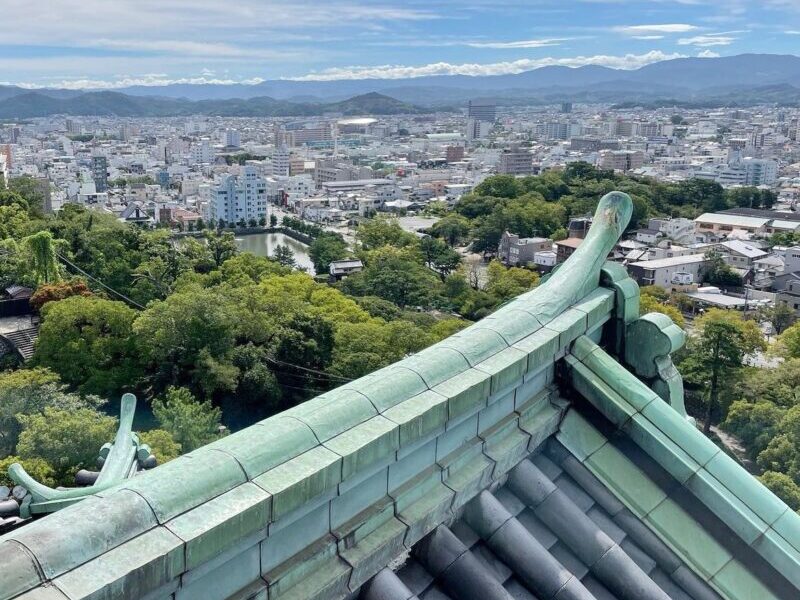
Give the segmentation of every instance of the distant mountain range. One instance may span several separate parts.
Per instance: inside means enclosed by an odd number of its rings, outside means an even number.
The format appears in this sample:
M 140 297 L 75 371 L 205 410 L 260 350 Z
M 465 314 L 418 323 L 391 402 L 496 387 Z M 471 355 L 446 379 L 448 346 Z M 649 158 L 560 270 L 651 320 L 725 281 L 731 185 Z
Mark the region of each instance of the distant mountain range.
M 38 90 L 34 92 L 29 91 L 0 100 L 0 119 L 22 119 L 61 114 L 75 116 L 161 117 L 188 115 L 269 117 L 298 116 L 315 116 L 333 113 L 349 116 L 370 114 L 375 115 L 410 114 L 424 112 L 421 108 L 378 93 L 367 93 L 338 102 L 293 102 L 266 97 L 256 97 L 245 99 L 203 100 L 194 101 L 176 98 L 135 96 L 118 92 L 86 92 L 53 97 L 46 91 Z
M 114 91 L 41 89 L 33 91 L 12 86 L 0 86 L 0 118 L 22 118 L 55 114 L 86 115 L 161 116 L 195 114 L 230 116 L 308 116 L 340 111 L 346 115 L 415 113 L 426 107 L 462 106 L 469 98 L 491 99 L 502 105 L 544 104 L 564 101 L 616 103 L 623 105 L 745 106 L 765 102 L 791 106 L 800 106 L 800 57 L 791 55 L 746 54 L 731 57 L 674 59 L 651 64 L 635 70 L 621 70 L 599 66 L 569 67 L 551 66 L 511 75 L 481 76 L 436 76 L 390 80 L 372 79 L 321 81 L 274 80 L 252 85 L 177 85 L 128 87 Z

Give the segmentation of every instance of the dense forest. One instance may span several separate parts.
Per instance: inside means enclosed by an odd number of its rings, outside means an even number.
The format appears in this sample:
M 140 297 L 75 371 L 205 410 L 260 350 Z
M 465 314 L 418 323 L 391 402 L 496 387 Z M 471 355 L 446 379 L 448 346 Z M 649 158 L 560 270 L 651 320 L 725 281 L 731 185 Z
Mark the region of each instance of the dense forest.
M 42 317 L 34 358 L 23 367 L 8 361 L 0 372 L 0 481 L 11 462 L 18 461 L 46 483 L 70 484 L 77 468 L 93 468 L 99 446 L 113 437 L 120 394 L 131 390 L 144 400 L 136 426 L 161 462 L 404 357 L 458 331 L 539 282 L 538 273 L 490 261 L 482 274 L 462 260 L 463 251 L 492 252 L 505 229 L 524 235 L 564 237 L 569 217 L 592 213 L 600 196 L 616 188 L 630 193 L 635 202 L 634 228 L 656 215 L 687 216 L 734 206 L 771 206 L 775 195 L 755 189 L 726 191 L 712 182 L 692 181 L 671 185 L 626 177 L 579 163 L 535 177 L 491 176 L 450 210 L 438 205 L 429 209 L 442 217 L 425 237 L 409 234 L 395 220 L 377 217 L 360 223 L 353 248 L 341 236 L 291 219 L 284 223 L 314 238 L 309 251 L 318 273 L 326 272 L 330 261 L 354 255 L 363 261 L 364 270 L 332 285 L 298 270 L 288 248 L 267 259 L 238 251 L 231 231 L 207 229 L 201 239 L 185 238 L 176 243 L 168 229 L 147 230 L 122 223 L 111 215 L 68 204 L 57 215 L 44 215 L 36 187 L 26 178 L 12 180 L 0 194 L 0 285 L 24 284 L 36 289 L 32 302 Z M 717 423 L 746 442 L 756 472 L 765 472 L 765 482 L 800 506 L 800 443 L 798 382 L 791 383 L 800 357 L 800 326 L 787 327 L 777 348 L 789 359 L 776 370 L 742 367 L 741 357 L 764 348 L 752 335 L 753 321 L 711 315 L 681 359 L 697 420 Z M 641 310 L 665 312 L 682 325 L 681 299 L 646 288 Z M 723 330 L 739 342 L 724 358 L 709 352 L 706 337 Z M 721 366 L 725 358 L 725 386 L 710 396 L 703 393 L 710 373 Z

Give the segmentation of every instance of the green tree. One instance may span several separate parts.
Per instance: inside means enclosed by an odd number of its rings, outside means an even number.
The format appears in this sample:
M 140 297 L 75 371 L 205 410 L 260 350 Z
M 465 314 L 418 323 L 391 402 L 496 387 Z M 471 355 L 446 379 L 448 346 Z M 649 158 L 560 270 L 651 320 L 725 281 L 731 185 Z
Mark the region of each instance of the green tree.
M 770 440 L 765 449 L 757 455 L 757 466 L 764 471 L 773 471 L 786 474 L 796 482 L 800 482 L 800 441 L 790 433 L 779 433 Z M 784 429 L 783 423 L 778 429 Z
M 27 473 L 32 476 L 35 480 L 47 486 L 52 487 L 56 486 L 55 472 L 52 466 L 46 461 L 40 458 L 34 458 L 24 459 L 18 456 L 8 456 L 0 460 L 0 485 L 4 485 L 12 489 L 16 484 L 11 478 L 9 472 L 9 468 L 12 464 L 17 463 L 21 464 Z
M 273 213 L 274 214 L 270 214 L 269 220 L 271 228 L 272 227 L 276 227 L 278 223 L 278 219 L 276 215 Z
M 155 456 L 158 464 L 163 464 L 178 457 L 180 454 L 181 446 L 173 439 L 172 434 L 163 429 L 152 429 L 138 434 L 140 443 L 148 445 L 151 449 L 151 453 Z
M 39 283 L 48 283 L 59 281 L 61 277 L 61 270 L 58 262 L 53 235 L 48 231 L 40 231 L 24 239 L 23 242 L 29 253 L 31 262 L 31 266 L 35 279 Z
M 341 235 L 329 232 L 324 232 L 314 239 L 309 248 L 309 256 L 313 263 L 316 274 L 322 274 L 327 273 L 331 262 L 345 258 L 348 254 L 348 247 Z
M 235 395 L 237 403 L 245 407 L 257 407 L 270 414 L 276 412 L 281 408 L 282 394 L 277 378 L 268 366 L 269 358 L 267 348 L 248 343 L 236 347 L 233 352 L 232 363 L 241 371 Z
M 706 252 L 705 257 L 707 264 L 705 271 L 705 282 L 714 285 L 738 287 L 742 285 L 742 279 L 730 266 L 725 263 L 721 253 L 717 249 L 713 249 Z
M 0 207 L 17 207 L 24 211 L 27 214 L 30 207 L 29 202 L 16 192 L 9 190 L 0 189 Z
M 775 436 L 786 411 L 771 402 L 765 401 L 751 402 L 740 400 L 732 403 L 725 420 L 721 423 L 722 428 L 738 437 L 746 446 L 751 457 L 756 458 L 768 445 Z
M 22 416 L 23 430 L 20 435 L 16 452 L 23 460 L 40 459 L 45 461 L 53 467 L 56 481 L 63 485 L 73 484 L 74 473 L 81 468 L 96 469 L 96 462 L 102 445 L 113 440 L 116 432 L 117 420 L 98 411 L 88 408 L 73 410 L 60 410 L 48 407 L 41 413 Z
M 688 382 L 709 392 L 704 399 L 706 406 L 704 420 L 704 432 L 708 434 L 721 409 L 719 398 L 722 390 L 731 390 L 741 372 L 745 356 L 757 351 L 767 349 L 759 328 L 753 321 L 745 321 L 739 313 L 716 309 L 712 309 L 695 322 L 696 335 L 690 338 L 686 353 L 679 366 Z
M 739 385 L 738 390 L 744 400 L 751 402 L 767 401 L 783 408 L 789 408 L 800 403 L 800 358 L 782 360 L 775 368 L 749 368 Z
M 295 254 L 288 245 L 279 244 L 275 249 L 273 258 L 281 265 L 291 269 L 296 268 Z
M 416 236 L 403 230 L 397 219 L 379 217 L 367 221 L 360 224 L 356 233 L 356 238 L 364 250 L 370 250 L 379 248 L 383 246 L 392 246 L 398 248 L 416 245 L 417 240 Z
M 449 318 L 447 319 L 439 320 L 431 327 L 429 333 L 435 339 L 432 341 L 439 341 L 451 336 L 460 331 L 469 325 L 469 322 L 465 320 L 456 318 Z
M 392 302 L 400 307 L 413 306 L 427 307 L 432 305 L 440 292 L 441 283 L 434 273 L 416 261 L 416 255 L 407 251 L 386 246 L 386 247 L 370 252 L 367 259 L 367 265 L 362 272 L 349 277 L 342 282 L 342 288 L 345 292 L 357 295 L 376 295 Z
M 451 246 L 455 246 L 459 243 L 467 238 L 471 229 L 470 221 L 463 216 L 456 213 L 450 213 L 442 218 L 433 225 L 431 229 L 431 234 L 437 237 L 441 238 Z
M 474 189 L 475 193 L 482 196 L 491 196 L 505 198 L 514 198 L 521 194 L 522 188 L 520 182 L 512 175 L 496 175 L 487 178 Z
M 334 345 L 334 336 L 335 328 L 332 319 L 321 316 L 316 316 L 305 310 L 294 314 L 277 333 L 272 345 L 274 359 L 280 368 L 277 375 L 279 381 L 288 386 L 298 386 L 298 381 L 303 385 L 314 382 L 313 371 L 324 371 L 331 362 Z
M 208 248 L 211 257 L 215 266 L 219 267 L 227 260 L 237 254 L 238 250 L 233 232 L 215 233 L 207 230 L 204 235 Z
M 652 295 L 642 294 L 640 298 L 640 315 L 644 315 L 651 312 L 655 312 L 667 315 L 679 327 L 684 328 L 685 324 L 684 318 L 681 312 L 676 307 L 661 301 Z
M 420 350 L 433 342 L 433 337 L 414 324 L 401 320 L 385 323 L 377 320 L 372 322 L 341 324 L 337 329 L 333 364 L 332 369 L 334 373 L 350 378 L 357 378 L 401 359 L 408 354 Z
M 209 283 L 214 284 L 227 283 L 233 287 L 241 287 L 252 283 L 256 283 L 270 276 L 288 274 L 289 270 L 283 267 L 273 260 L 266 257 L 259 257 L 247 251 L 225 261 L 218 270 L 214 271 L 209 278 Z
M 776 333 L 781 335 L 795 320 L 794 310 L 788 304 L 780 302 L 776 302 L 773 306 L 767 307 L 759 310 L 759 320 L 771 323 Z
M 425 263 L 428 267 L 438 273 L 443 281 L 449 274 L 457 269 L 461 263 L 461 255 L 442 241 L 436 238 L 427 236 L 419 240 L 419 248 Z
M 99 408 L 104 402 L 95 396 L 82 396 L 72 393 L 68 393 L 56 374 L 47 369 L 35 368 L 0 373 L 0 457 L 14 452 L 22 426 L 20 416 L 40 413 L 48 407 L 64 410 L 73 410 L 81 408 Z
M 489 265 L 487 271 L 487 282 L 485 291 L 495 297 L 499 302 L 503 302 L 519 295 L 535 287 L 539 282 L 539 277 L 537 273 L 522 268 L 516 267 L 507 268 L 498 261 L 492 261 Z
M 17 204 L 6 205 L 0 205 L 0 240 L 4 240 L 15 243 L 13 247 L 6 246 L 4 254 L 12 251 L 16 254 L 20 253 L 25 249 L 24 246 L 17 245 L 17 240 L 21 240 L 25 236 L 32 226 L 32 222 L 25 208 Z
M 779 350 L 784 357 L 789 358 L 800 358 L 800 322 L 799 322 L 787 328 L 778 338 Z
M 140 343 L 142 357 L 149 366 L 151 381 L 156 390 L 162 390 L 169 386 L 187 386 L 196 394 L 212 394 L 218 390 L 231 390 L 235 388 L 237 370 L 230 363 L 230 353 L 234 346 L 238 330 L 238 317 L 234 303 L 218 290 L 191 287 L 172 294 L 164 300 L 151 303 L 136 319 L 133 330 Z
M 169 387 L 163 398 L 156 398 L 152 404 L 153 412 L 161 428 L 171 434 L 183 453 L 190 452 L 217 439 L 220 434 L 221 411 L 211 405 L 210 401 L 201 402 L 196 399 L 188 389 L 184 388 Z
M 83 392 L 107 396 L 117 395 L 120 391 L 135 389 L 143 375 L 139 347 L 132 328 L 136 312 L 121 302 L 107 300 L 96 297 L 73 296 L 57 302 L 49 303 L 42 308 L 43 321 L 40 330 L 33 359 L 34 364 L 49 368 L 58 373 L 64 382 Z
M 785 502 L 793 511 L 800 511 L 800 486 L 796 483 L 788 476 L 782 473 L 778 473 L 773 471 L 768 471 L 759 477 L 760 481 L 777 496 Z

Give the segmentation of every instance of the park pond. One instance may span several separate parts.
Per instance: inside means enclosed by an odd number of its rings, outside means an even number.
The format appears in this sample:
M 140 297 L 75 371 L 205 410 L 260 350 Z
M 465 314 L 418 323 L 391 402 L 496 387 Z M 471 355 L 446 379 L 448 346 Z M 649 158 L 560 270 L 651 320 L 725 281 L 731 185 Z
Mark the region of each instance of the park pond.
M 282 233 L 277 232 L 265 233 L 241 235 L 236 235 L 236 243 L 240 251 L 245 252 L 250 252 L 258 256 L 266 257 L 270 257 L 274 256 L 276 248 L 280 245 L 288 246 L 294 254 L 294 257 L 298 268 L 303 269 L 311 275 L 315 274 L 314 268 L 308 253 L 309 249 L 307 245 Z

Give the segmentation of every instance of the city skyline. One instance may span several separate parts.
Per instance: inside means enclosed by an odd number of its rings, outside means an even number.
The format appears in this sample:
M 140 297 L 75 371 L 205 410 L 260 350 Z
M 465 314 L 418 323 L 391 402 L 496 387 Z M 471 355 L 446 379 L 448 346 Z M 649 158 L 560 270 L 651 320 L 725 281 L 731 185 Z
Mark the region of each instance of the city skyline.
M 269 79 L 338 80 L 361 78 L 389 79 L 435 75 L 487 75 L 516 73 L 550 65 L 572 66 L 599 65 L 621 69 L 632 69 L 670 58 L 760 53 L 795 54 L 800 37 L 800 4 L 791 0 L 704 2 L 693 0 L 582 0 L 565 3 L 545 0 L 528 3 L 474 0 L 427 3 L 416 0 L 401 2 L 258 2 L 250 0 L 224 5 L 206 0 L 178 0 L 101 3 L 95 0 L 43 2 L 33 20 L 28 6 L 17 0 L 8 0 L 3 7 L 5 27 L 0 48 L 0 83 L 36 87 L 113 89 L 133 85 L 161 85 L 173 83 L 255 83 Z

